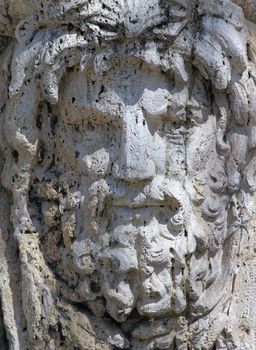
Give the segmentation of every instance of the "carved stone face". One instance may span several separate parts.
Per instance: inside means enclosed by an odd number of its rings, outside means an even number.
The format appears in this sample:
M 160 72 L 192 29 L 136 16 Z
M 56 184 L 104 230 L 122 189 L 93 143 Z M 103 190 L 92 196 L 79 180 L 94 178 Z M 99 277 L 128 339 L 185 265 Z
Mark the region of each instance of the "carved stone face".
M 22 272 L 40 276 L 40 283 L 31 277 L 28 288 L 39 285 L 38 300 L 48 284 L 52 296 L 60 322 L 67 304 L 88 318 L 91 325 L 101 321 L 114 336 L 116 342 L 112 344 L 106 332 L 102 338 L 114 346 L 136 350 L 183 348 L 212 348 L 226 324 L 230 310 L 228 300 L 233 292 L 237 260 L 242 242 L 235 234 L 249 223 L 250 212 L 246 213 L 249 196 L 255 189 L 255 158 L 252 151 L 255 147 L 255 75 L 248 57 L 247 35 L 242 10 L 229 1 L 192 3 L 186 0 L 161 1 L 107 0 L 102 2 L 77 0 L 40 4 L 33 15 L 21 21 L 16 29 L 17 46 L 13 54 L 8 104 L 4 105 L 3 150 L 6 158 L 2 176 L 3 184 L 13 195 L 11 219 L 23 261 Z M 45 266 L 30 261 L 34 247 L 26 246 L 29 258 L 24 258 L 23 240 L 27 233 L 35 240 Z M 30 303 L 30 295 L 23 292 L 23 298 L 30 311 L 27 317 L 31 338 L 37 342 L 33 327 L 40 322 L 33 316 L 37 298 Z M 44 319 L 46 326 L 40 328 L 41 334 L 47 334 L 53 324 L 58 326 L 49 307 Z
M 60 177 L 59 181 L 70 185 L 69 199 L 65 199 L 63 205 L 66 212 L 61 216 L 63 232 L 71 220 L 74 225 L 74 239 L 70 246 L 74 262 L 73 266 L 79 275 L 78 289 L 81 301 L 90 302 L 94 313 L 104 312 L 104 308 L 99 311 L 97 301 L 105 300 L 107 313 L 117 321 L 122 323 L 130 317 L 139 318 L 175 318 L 184 313 L 187 306 L 189 266 L 186 259 L 195 251 L 195 241 L 193 229 L 190 223 L 193 192 L 189 193 L 194 184 L 189 183 L 190 175 L 193 180 L 204 168 L 207 154 L 211 151 L 208 161 L 216 157 L 215 148 L 215 119 L 210 116 L 204 124 L 186 130 L 182 112 L 179 117 L 174 117 L 171 112 L 174 90 L 173 82 L 170 74 L 137 58 L 129 57 L 115 64 L 102 76 L 97 75 L 89 68 L 82 72 L 78 69 L 68 72 L 62 82 L 58 107 L 59 118 L 55 130 L 55 158 Z M 203 290 L 203 281 L 197 289 L 192 291 L 195 300 Z M 140 316 L 130 316 L 135 309 Z M 198 137 L 204 147 L 198 148 Z M 208 266 L 201 267 L 200 274 L 203 269 L 207 270 Z M 186 159 L 187 151 L 191 157 Z

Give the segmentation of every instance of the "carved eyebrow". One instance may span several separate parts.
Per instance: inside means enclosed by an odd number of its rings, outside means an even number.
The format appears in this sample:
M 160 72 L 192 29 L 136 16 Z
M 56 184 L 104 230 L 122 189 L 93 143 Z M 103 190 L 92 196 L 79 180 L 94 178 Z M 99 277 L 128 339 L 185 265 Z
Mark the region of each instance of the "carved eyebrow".
M 167 8 L 166 6 L 161 7 L 157 1 L 154 5 L 151 1 L 143 10 L 139 1 L 122 0 L 117 2 L 114 0 L 115 6 L 109 6 L 103 2 L 100 9 L 94 4 L 92 7 L 92 10 L 98 8 L 92 16 L 88 17 L 88 22 L 92 21 L 100 26 L 111 25 L 120 32 L 128 34 L 132 31 L 132 36 L 136 36 L 154 27 L 162 24 L 167 21 L 168 21 Z M 90 10 L 88 5 L 87 11 Z
M 84 25 L 84 26 L 88 26 L 93 25 L 97 26 L 102 33 L 102 30 L 105 35 L 101 36 L 102 41 L 110 35 L 113 37 L 121 38 L 125 37 L 132 38 L 140 37 L 142 35 L 151 34 L 155 34 L 154 29 L 160 29 L 168 24 L 168 19 L 159 12 L 157 15 L 150 14 L 147 18 L 141 18 L 133 19 L 129 16 L 128 20 L 121 19 L 117 16 L 112 16 L 112 13 L 106 14 L 96 15 L 86 19 Z M 160 40 L 162 38 L 157 38 Z

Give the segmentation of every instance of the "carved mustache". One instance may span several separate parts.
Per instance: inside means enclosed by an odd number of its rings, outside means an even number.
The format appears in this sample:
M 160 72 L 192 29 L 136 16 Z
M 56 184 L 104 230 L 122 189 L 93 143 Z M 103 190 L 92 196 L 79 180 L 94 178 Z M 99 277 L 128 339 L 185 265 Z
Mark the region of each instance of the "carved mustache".
M 156 177 L 153 181 L 147 184 L 143 187 L 139 184 L 128 186 L 120 181 L 120 182 L 109 181 L 106 179 L 102 179 L 93 183 L 87 192 L 87 195 L 81 201 L 80 205 L 81 209 L 84 214 L 84 224 L 91 233 L 96 235 L 99 231 L 100 223 L 110 207 L 122 207 L 134 209 L 136 214 L 136 209 L 152 207 L 169 207 L 175 215 L 170 221 L 170 224 L 174 230 L 179 229 L 184 221 L 183 205 L 185 200 L 185 193 L 181 185 L 167 180 L 163 177 Z
M 184 189 L 182 189 L 180 184 L 175 183 L 165 179 L 161 176 L 157 177 L 151 182 L 142 187 L 141 184 L 124 185 L 122 182 L 108 182 L 107 180 L 103 179 L 93 183 L 88 191 L 88 195 L 83 205 L 91 208 L 90 213 L 92 215 L 97 213 L 98 215 L 103 209 L 107 202 L 115 206 L 120 206 L 134 208 L 153 206 L 159 206 L 164 205 L 169 206 L 176 211 L 182 207 L 182 197 L 184 197 Z

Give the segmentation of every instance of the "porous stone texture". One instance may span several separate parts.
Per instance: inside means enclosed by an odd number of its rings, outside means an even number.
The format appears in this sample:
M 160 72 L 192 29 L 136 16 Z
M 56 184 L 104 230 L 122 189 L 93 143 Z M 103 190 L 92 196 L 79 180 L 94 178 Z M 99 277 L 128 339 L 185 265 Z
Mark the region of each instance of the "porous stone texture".
M 256 350 L 256 252 L 255 219 L 256 199 L 256 27 L 255 2 L 250 0 L 59 0 L 0 0 L 0 164 L 1 174 L 0 197 L 0 350 L 113 350 L 120 349 L 143 350 Z

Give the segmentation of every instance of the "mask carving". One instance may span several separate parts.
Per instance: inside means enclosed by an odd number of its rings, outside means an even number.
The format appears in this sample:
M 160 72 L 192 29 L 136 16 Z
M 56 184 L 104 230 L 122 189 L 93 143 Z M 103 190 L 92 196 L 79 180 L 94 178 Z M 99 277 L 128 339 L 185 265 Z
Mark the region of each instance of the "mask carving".
M 24 1 L 20 11 L 12 15 L 16 26 L 16 43 L 11 42 L 1 56 L 6 85 L 2 92 L 3 114 L 1 147 L 4 155 L 2 184 L 12 195 L 11 220 L 19 251 L 22 283 L 22 300 L 27 326 L 27 340 L 31 349 L 180 349 L 235 349 L 241 346 L 236 315 L 237 276 L 244 252 L 242 246 L 248 238 L 253 216 L 253 194 L 255 190 L 255 72 L 254 47 L 242 8 L 230 1 L 162 1 L 108 0 L 102 1 L 46 1 L 31 5 Z M 18 348 L 18 336 L 13 334 L 13 348 Z

